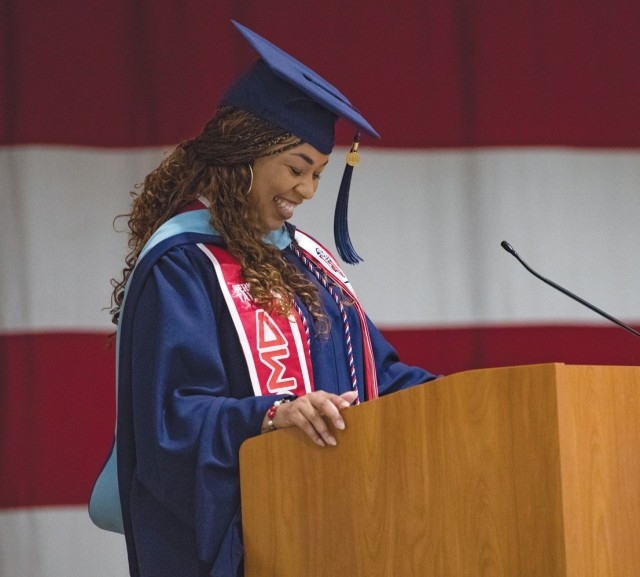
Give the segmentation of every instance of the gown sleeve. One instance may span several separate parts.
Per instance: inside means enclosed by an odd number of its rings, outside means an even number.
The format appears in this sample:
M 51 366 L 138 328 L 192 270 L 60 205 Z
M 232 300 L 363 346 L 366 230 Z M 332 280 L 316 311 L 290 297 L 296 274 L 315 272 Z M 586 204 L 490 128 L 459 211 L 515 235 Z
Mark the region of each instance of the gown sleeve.
M 174 527 L 171 532 L 192 535 L 197 545 L 196 555 L 202 562 L 213 563 L 234 525 L 239 525 L 240 492 L 239 487 L 239 449 L 243 441 L 260 433 L 263 418 L 275 397 L 254 397 L 240 345 L 211 266 L 198 248 L 192 246 L 173 248 L 158 260 L 146 277 L 136 305 L 132 323 L 131 401 L 135 444 L 135 470 L 132 471 L 131 512 L 139 557 L 143 553 L 144 532 L 160 522 Z

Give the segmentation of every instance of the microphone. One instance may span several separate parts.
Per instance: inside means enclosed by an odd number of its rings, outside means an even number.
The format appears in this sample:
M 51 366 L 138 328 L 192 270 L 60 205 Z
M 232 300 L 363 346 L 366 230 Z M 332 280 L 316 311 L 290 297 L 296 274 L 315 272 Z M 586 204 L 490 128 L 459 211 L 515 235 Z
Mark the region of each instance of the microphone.
M 531 268 L 518 254 L 512 246 L 507 241 L 503 240 L 501 243 L 502 248 L 512 255 L 533 275 L 554 288 L 585 306 L 600 315 L 638 337 L 640 337 L 640 333 L 628 325 L 619 320 L 593 305 L 554 282 L 544 277 Z

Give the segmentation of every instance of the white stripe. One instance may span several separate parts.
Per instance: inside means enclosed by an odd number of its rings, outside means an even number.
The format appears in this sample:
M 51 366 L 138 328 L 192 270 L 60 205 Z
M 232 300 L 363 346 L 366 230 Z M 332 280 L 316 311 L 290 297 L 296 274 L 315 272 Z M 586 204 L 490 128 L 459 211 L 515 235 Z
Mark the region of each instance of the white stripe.
M 2 267 L 0 278 L 0 327 L 4 330 L 35 330 L 74 328 L 111 330 L 110 318 L 105 308 L 110 306 L 110 279 L 121 272 L 126 252 L 126 235 L 114 232 L 113 220 L 116 215 L 127 212 L 131 198 L 129 193 L 161 159 L 160 150 L 126 151 L 103 151 L 66 147 L 21 147 L 0 149 L 0 260 Z M 121 219 L 116 224 L 119 229 L 126 229 L 126 222 Z
M 640 265 L 637 257 L 640 235 L 640 150 L 609 151 L 554 148 L 531 148 L 430 151 L 363 149 L 361 163 L 354 171 L 351 190 L 350 223 L 351 238 L 365 262 L 346 271 L 369 315 L 381 326 L 453 325 L 463 323 L 601 320 L 592 313 L 530 276 L 498 244 L 506 238 L 535 269 L 624 320 L 640 319 Z M 126 251 L 126 235 L 113 232 L 112 218 L 129 210 L 130 192 L 160 160 L 162 150 L 136 151 L 89 150 L 48 147 L 0 148 L 0 331 L 62 329 L 109 330 L 110 278 L 119 274 Z M 292 221 L 334 251 L 332 237 L 333 209 L 343 166 L 343 149 L 335 152 L 315 198 L 298 209 Z
M 92 524 L 87 515 L 86 507 L 56 507 L 0 511 L 0 575 L 4 577 L 124 577 L 129 574 L 128 569 L 124 536 L 100 530 Z
M 380 326 L 454 325 L 458 324 L 583 321 L 607 322 L 531 276 L 499 245 L 506 238 L 534 268 L 622 319 L 640 319 L 640 151 L 595 151 L 560 149 L 485 149 L 474 151 L 381 151 L 363 149 L 361 164 L 354 169 L 349 213 L 351 240 L 365 262 L 346 271 L 367 313 Z M 321 188 L 313 201 L 296 212 L 296 223 L 334 251 L 332 236 L 333 210 L 340 174 L 324 172 Z

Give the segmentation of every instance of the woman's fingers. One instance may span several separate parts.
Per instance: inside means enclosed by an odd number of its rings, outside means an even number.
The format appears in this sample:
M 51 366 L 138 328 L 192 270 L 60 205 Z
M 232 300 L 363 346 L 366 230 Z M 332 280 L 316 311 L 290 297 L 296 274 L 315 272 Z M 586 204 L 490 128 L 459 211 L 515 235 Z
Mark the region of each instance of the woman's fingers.
M 300 403 L 299 411 L 295 416 L 295 424 L 301 428 L 314 442 L 320 446 L 330 445 L 334 446 L 338 443 L 329 430 L 324 419 L 316 408 L 311 404 Z
M 291 420 L 292 424 L 302 429 L 314 442 L 320 446 L 327 444 L 335 446 L 336 440 L 330 432 L 324 419 L 330 405 L 337 413 L 337 409 L 334 404 L 318 395 L 308 394 L 289 404 L 288 410 L 284 416 Z M 274 424 L 278 427 L 277 420 Z M 330 417 L 334 415 L 329 414 Z
M 337 442 L 326 423 L 331 422 L 338 429 L 344 429 L 344 422 L 339 411 L 350 406 L 357 396 L 357 392 L 348 392 L 339 396 L 321 391 L 317 391 L 303 396 L 290 403 L 280 405 L 274 419 L 274 425 L 278 428 L 284 428 L 290 426 L 297 426 L 307 434 L 314 442 L 320 446 L 330 445 L 335 446 Z
M 357 399 L 358 395 L 357 391 L 349 391 L 340 395 L 340 398 L 344 401 L 346 401 L 347 405 L 345 406 L 349 406 Z M 344 408 L 344 406 L 340 408 Z

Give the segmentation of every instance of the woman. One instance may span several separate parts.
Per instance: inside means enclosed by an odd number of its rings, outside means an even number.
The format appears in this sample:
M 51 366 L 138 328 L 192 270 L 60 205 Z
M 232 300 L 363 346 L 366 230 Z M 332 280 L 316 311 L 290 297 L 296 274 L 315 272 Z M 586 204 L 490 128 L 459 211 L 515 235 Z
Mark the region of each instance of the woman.
M 341 115 L 374 136 L 375 131 L 336 89 L 259 36 L 236 25 L 263 57 L 226 93 L 217 112 L 198 137 L 180 144 L 145 180 L 141 193 L 135 197 L 129 220 L 131 249 L 122 280 L 115 283 L 113 315 L 118 321 L 118 386 L 117 487 L 132 576 L 230 576 L 243 575 L 238 462 L 239 445 L 247 438 L 279 428 L 300 427 L 318 447 L 337 444 L 331 428 L 344 429 L 341 410 L 353 404 L 432 379 L 431 373 L 399 363 L 395 352 L 366 317 L 335 259 L 317 242 L 288 223 L 296 208 L 313 197 L 332 150 L 335 121 Z M 94 490 L 91 503 L 95 513 L 101 479 Z M 337 246 L 345 250 L 343 236 Z

